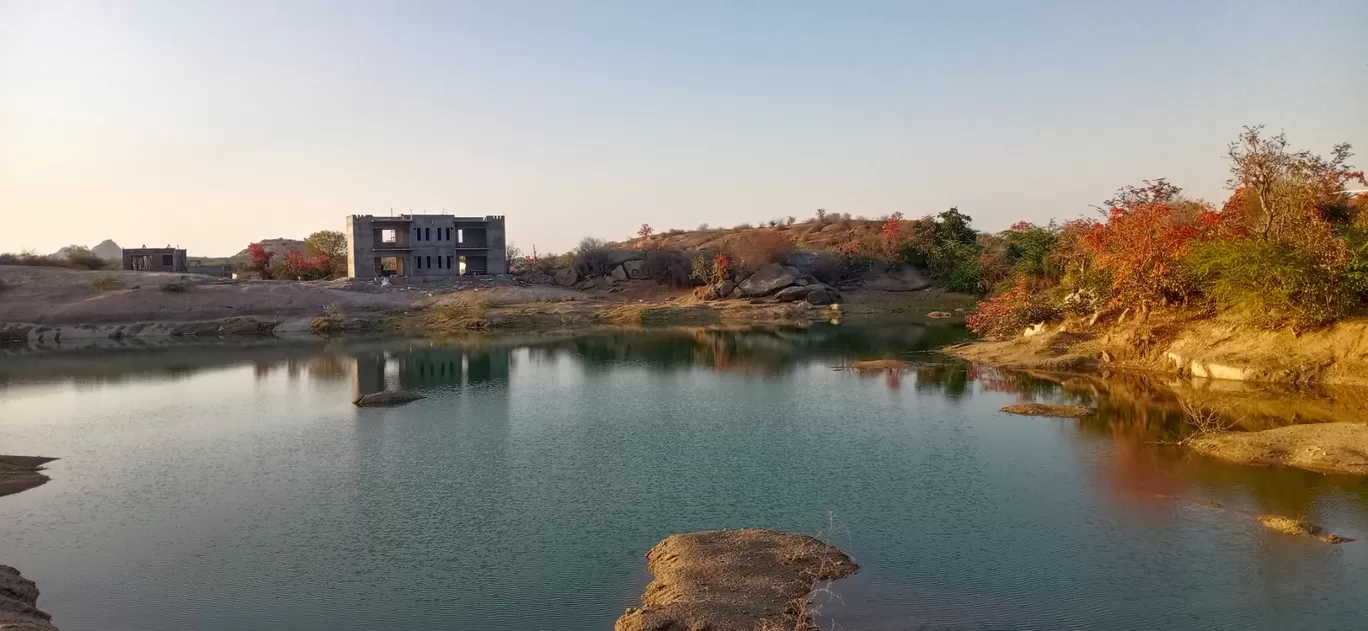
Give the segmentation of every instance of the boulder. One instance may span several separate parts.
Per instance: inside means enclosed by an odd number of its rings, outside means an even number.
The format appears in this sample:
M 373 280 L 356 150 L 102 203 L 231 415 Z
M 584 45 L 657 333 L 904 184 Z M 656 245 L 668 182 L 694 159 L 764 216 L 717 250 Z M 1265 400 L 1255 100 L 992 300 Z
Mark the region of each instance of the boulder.
M 636 280 L 644 280 L 648 278 L 646 260 L 631 260 L 623 263 L 621 267 L 626 273 L 628 278 Z
M 806 302 L 813 305 L 823 305 L 833 303 L 835 299 L 828 289 L 824 287 L 819 287 L 807 293 L 805 297 Z
M 769 264 L 761 268 L 738 285 L 738 293 L 743 297 L 756 297 L 769 295 L 795 283 L 798 278 L 784 267 L 777 264 Z
M 812 283 L 806 278 L 799 278 L 795 284 L 800 287 L 805 287 Z
M 610 266 L 618 266 L 630 261 L 644 261 L 646 257 L 646 252 L 638 250 L 606 250 L 596 254 L 602 257 Z
M 386 407 L 403 405 L 426 397 L 422 395 L 408 391 L 383 391 L 362 395 L 353 401 L 354 405 L 361 407 Z
M 629 275 L 623 265 L 618 265 L 611 270 L 610 277 L 615 281 L 625 281 L 629 279 Z
M 799 271 L 800 276 L 810 276 L 816 273 L 822 260 L 822 254 L 817 252 L 809 251 L 794 251 L 788 258 L 785 265 L 791 267 Z
M 872 269 L 864 275 L 864 285 L 866 289 L 889 291 L 921 291 L 932 286 L 931 280 L 923 273 L 912 265 L 905 263 L 901 263 L 884 270 Z
M 553 279 L 556 284 L 565 287 L 570 287 L 579 282 L 580 278 L 578 272 L 572 267 L 566 267 L 556 272 Z
M 796 285 L 785 288 L 774 294 L 774 299 L 779 302 L 793 302 L 802 300 L 814 290 L 810 287 Z
M 736 289 L 736 283 L 730 280 L 728 280 L 719 285 L 717 293 L 720 298 L 727 298 L 732 296 Z

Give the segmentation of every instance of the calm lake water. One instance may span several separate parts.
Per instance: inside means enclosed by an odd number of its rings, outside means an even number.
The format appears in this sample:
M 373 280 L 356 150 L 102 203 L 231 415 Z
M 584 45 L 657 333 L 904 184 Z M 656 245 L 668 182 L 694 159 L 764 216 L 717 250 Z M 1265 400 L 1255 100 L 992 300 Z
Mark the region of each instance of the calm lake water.
M 0 562 L 18 567 L 42 587 L 41 604 L 65 631 L 374 630 L 603 630 L 639 598 L 647 549 L 672 532 L 756 526 L 829 535 L 863 566 L 824 612 L 843 629 L 1363 629 L 1368 623 L 1368 485 L 1359 479 L 1217 464 L 1154 442 L 1182 435 L 1182 423 L 1149 384 L 1099 389 L 970 367 L 923 352 L 965 338 L 962 328 L 903 326 L 730 331 L 623 331 L 565 339 L 232 344 L 0 354 L 0 453 L 55 456 L 48 485 L 0 500 Z M 1332 546 L 1264 531 L 1253 518 L 1262 511 L 1306 517 L 1358 542 Z M 1019 400 L 1091 403 L 1101 412 L 1084 420 L 1015 417 L 997 410 Z M 415 388 L 429 398 L 400 409 L 359 410 L 349 402 L 355 395 L 388 387 Z M 926 363 L 907 373 L 864 375 L 840 368 L 849 360 L 890 357 Z

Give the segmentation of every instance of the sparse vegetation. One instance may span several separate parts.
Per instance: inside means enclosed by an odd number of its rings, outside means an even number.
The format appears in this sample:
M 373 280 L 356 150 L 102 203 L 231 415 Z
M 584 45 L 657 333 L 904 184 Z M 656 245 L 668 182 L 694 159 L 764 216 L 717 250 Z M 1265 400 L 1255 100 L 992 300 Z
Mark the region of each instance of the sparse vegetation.
M 183 277 L 176 280 L 166 282 L 162 284 L 160 288 L 163 292 L 174 293 L 184 293 L 190 291 L 194 288 L 194 283 L 188 278 Z
M 971 328 L 985 335 L 1004 336 L 1018 334 L 1024 325 L 1088 311 L 1148 314 L 1155 309 L 1197 307 L 1248 323 L 1269 328 L 1289 326 L 1298 331 L 1319 327 L 1362 312 L 1368 295 L 1368 198 L 1363 194 L 1350 198 L 1343 191 L 1350 182 L 1365 183 L 1364 174 L 1346 163 L 1351 154 L 1347 143 L 1335 146 L 1329 159 L 1304 151 L 1292 152 L 1284 135 L 1265 137 L 1260 127 L 1248 127 L 1229 148 L 1232 194 L 1220 210 L 1206 202 L 1185 197 L 1179 188 L 1161 179 L 1123 188 L 1106 205 L 1105 220 L 1082 219 L 1044 228 L 1021 224 L 997 238 L 976 263 L 982 277 L 997 294 L 980 304 L 969 320 Z
M 91 279 L 88 284 L 91 289 L 97 291 L 104 291 L 120 289 L 124 288 L 124 283 L 118 276 L 111 274 L 101 274 Z

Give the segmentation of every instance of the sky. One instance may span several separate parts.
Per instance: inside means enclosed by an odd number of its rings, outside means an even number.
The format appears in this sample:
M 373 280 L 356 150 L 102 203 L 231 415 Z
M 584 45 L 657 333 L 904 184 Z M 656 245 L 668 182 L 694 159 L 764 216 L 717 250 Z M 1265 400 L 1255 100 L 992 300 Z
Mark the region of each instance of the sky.
M 817 208 L 875 217 L 898 211 L 913 217 L 957 207 L 981 230 L 1083 215 L 1121 186 L 1164 176 L 1198 198 L 1225 199 L 1225 148 L 1245 124 L 1286 132 L 1294 146 L 1325 153 L 1338 141 L 1359 147 L 1358 166 L 1368 166 L 1368 11 L 1363 0 L 1232 0 L 1061 2 L 510 0 L 472 2 L 245 0 L 0 0 L 0 251 L 39 251 L 112 239 L 125 247 L 179 245 L 195 256 L 229 256 L 256 240 L 342 229 L 345 215 L 426 212 L 507 216 L 509 241 L 525 250 L 564 251 L 586 236 L 623 240 L 645 222 L 659 230 L 812 216 Z

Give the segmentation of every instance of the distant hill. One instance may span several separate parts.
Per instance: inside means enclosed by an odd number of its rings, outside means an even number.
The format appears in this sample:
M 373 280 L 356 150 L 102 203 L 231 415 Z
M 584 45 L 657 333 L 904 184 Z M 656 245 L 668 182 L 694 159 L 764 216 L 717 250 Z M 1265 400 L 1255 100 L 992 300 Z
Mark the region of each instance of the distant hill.
M 122 259 L 122 248 L 116 243 L 111 240 L 106 239 L 90 249 L 96 257 L 108 262 L 121 263 Z M 69 256 L 71 245 L 60 249 L 51 255 L 52 258 L 61 259 L 65 259 Z
M 305 244 L 304 240 L 284 238 L 277 238 L 273 239 L 263 239 L 258 242 L 268 251 L 272 253 L 273 257 L 282 257 L 289 251 L 293 249 L 303 252 L 305 248 Z M 234 259 L 249 260 L 250 256 L 246 248 L 230 258 Z
M 122 262 L 122 248 L 116 243 L 111 240 L 107 239 L 91 248 L 93 253 L 98 257 L 103 260 L 115 262 Z

